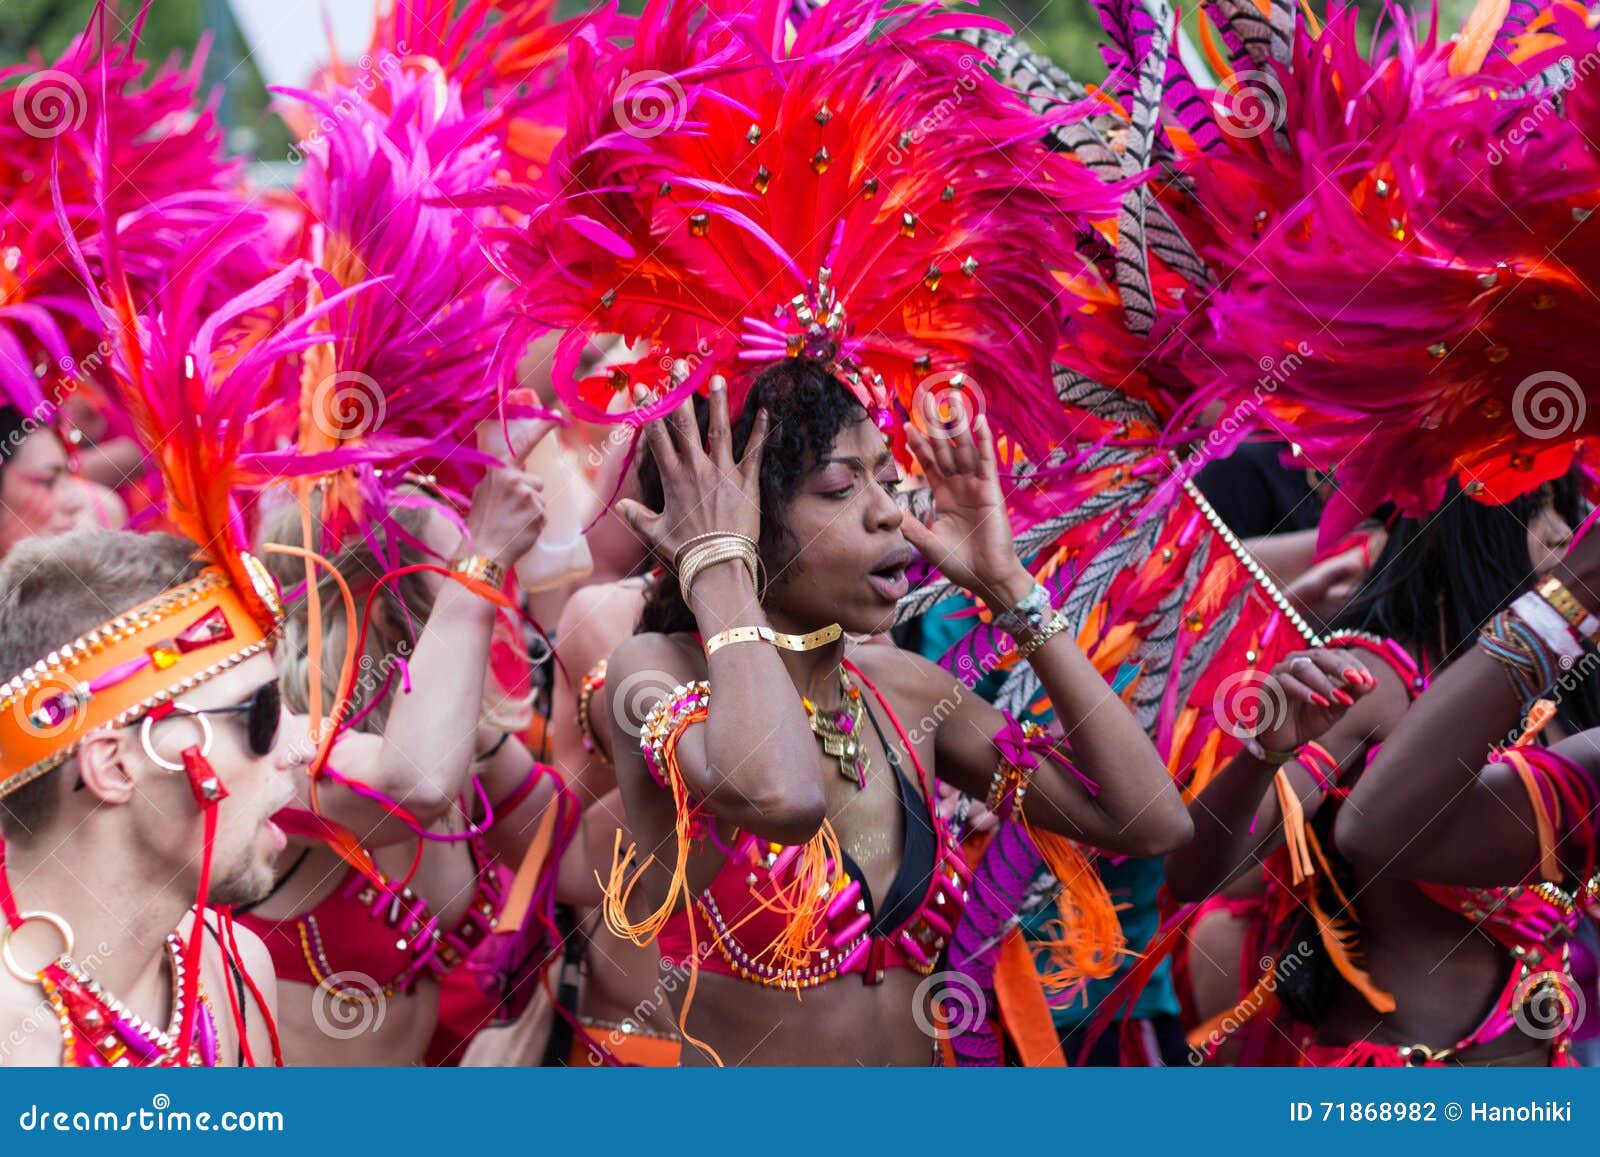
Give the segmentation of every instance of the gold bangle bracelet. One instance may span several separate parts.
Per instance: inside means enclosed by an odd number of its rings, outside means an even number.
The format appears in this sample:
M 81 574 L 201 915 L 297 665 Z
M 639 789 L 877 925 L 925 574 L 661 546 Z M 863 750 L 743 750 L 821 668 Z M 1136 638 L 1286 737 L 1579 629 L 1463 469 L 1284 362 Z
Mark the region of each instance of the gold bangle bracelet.
M 801 635 L 778 632 L 767 626 L 749 626 L 730 628 L 711 637 L 704 644 L 705 654 L 709 657 L 723 647 L 737 643 L 762 641 L 782 649 L 797 652 L 808 651 L 835 641 L 842 636 L 842 628 L 836 623 L 820 629 Z
M 1052 637 L 1069 627 L 1068 618 L 1058 610 L 1048 624 L 1035 633 L 1017 642 L 1016 653 L 1019 659 L 1026 660 Z
M 1593 641 L 1600 626 L 1600 621 L 1555 575 L 1549 575 L 1539 583 L 1536 589 L 1538 594 L 1557 611 L 1579 637 Z
M 467 578 L 482 582 L 496 590 L 502 589 L 506 581 L 507 571 L 503 565 L 484 555 L 469 555 L 456 560 L 450 565 L 450 570 Z
M 714 541 L 737 541 L 747 544 L 752 551 L 758 550 L 758 545 L 755 540 L 739 532 L 727 531 L 710 531 L 693 536 L 682 544 L 674 554 L 673 570 L 681 570 L 681 563 L 684 556 L 697 546 Z
M 689 603 L 693 582 L 700 572 L 709 566 L 736 558 L 743 561 L 751 576 L 759 602 L 765 592 L 765 574 L 757 551 L 749 539 L 741 535 L 718 535 L 719 540 L 702 543 L 687 551 L 678 572 L 679 586 L 685 603 Z
M 751 575 L 753 584 L 758 582 L 754 554 L 742 543 L 711 543 L 691 551 L 679 574 L 680 589 L 685 603 L 691 602 L 691 592 L 694 581 L 704 569 L 728 561 L 738 560 L 743 563 Z

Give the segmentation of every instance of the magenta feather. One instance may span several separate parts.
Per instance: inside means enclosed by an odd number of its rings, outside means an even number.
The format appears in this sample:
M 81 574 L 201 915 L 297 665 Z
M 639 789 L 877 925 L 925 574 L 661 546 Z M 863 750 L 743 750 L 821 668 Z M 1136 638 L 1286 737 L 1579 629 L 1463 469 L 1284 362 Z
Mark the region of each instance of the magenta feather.
M 982 390 L 995 428 L 1043 452 L 1055 436 L 1047 409 L 1049 360 L 1059 342 L 1065 294 L 1055 274 L 1080 270 L 1074 242 L 1091 220 L 1111 213 L 1117 193 L 1082 166 L 1043 147 L 1041 121 L 986 74 L 980 54 L 941 33 L 991 21 L 925 4 L 888 10 L 875 3 L 829 5 L 807 15 L 784 48 L 789 6 L 651 0 L 623 48 L 609 13 L 594 16 L 569 44 L 572 86 L 565 138 L 540 186 L 498 194 L 525 222 L 496 232 L 498 260 L 513 281 L 520 328 L 620 334 L 650 346 L 639 363 L 561 390 L 574 416 L 605 422 L 613 389 L 644 373 L 666 393 L 682 397 L 685 385 L 655 380 L 658 365 L 695 354 L 695 388 L 714 368 L 730 375 L 736 405 L 749 378 L 740 351 L 770 356 L 771 332 L 747 333 L 735 319 L 754 316 L 797 338 L 802 328 L 787 310 L 793 297 L 818 294 L 818 272 L 826 266 L 849 323 L 835 351 L 879 374 L 904 404 L 929 373 L 963 371 Z M 1073 120 L 1082 109 L 1062 108 L 1051 118 Z
M 300 473 L 340 476 L 326 519 L 338 533 L 377 514 L 364 501 L 380 492 L 368 484 L 376 470 L 399 477 L 411 469 L 433 474 L 455 489 L 468 489 L 490 460 L 475 448 L 477 425 L 498 414 L 504 392 L 495 365 L 506 325 L 497 278 L 478 241 L 485 211 L 454 203 L 493 179 L 502 155 L 487 115 L 466 113 L 458 85 L 428 64 L 385 71 L 375 94 L 363 101 L 339 87 L 327 93 L 281 91 L 332 127 L 305 145 L 306 163 L 297 190 L 306 212 L 301 254 L 320 271 L 325 293 L 364 282 L 369 291 L 342 299 L 327 323 L 341 338 L 309 350 L 304 372 L 298 450 L 269 460 Z
M 233 189 L 240 169 L 223 155 L 223 134 L 212 109 L 198 103 L 204 45 L 186 66 L 174 62 L 154 72 L 134 55 L 144 10 L 124 39 L 110 39 L 107 9 L 101 8 L 86 31 L 54 61 L 34 60 L 0 70 L 0 399 L 45 419 L 61 395 L 76 388 L 82 359 L 94 349 L 101 335 L 98 318 L 68 256 L 62 226 L 88 235 L 104 212 L 123 222 L 126 272 L 130 291 L 143 302 L 189 236 L 240 207 Z M 110 148 L 98 150 L 94 132 L 104 119 Z M 92 269 L 102 268 L 92 240 L 84 247 Z M 64 219 L 51 201 L 52 172 L 59 189 Z

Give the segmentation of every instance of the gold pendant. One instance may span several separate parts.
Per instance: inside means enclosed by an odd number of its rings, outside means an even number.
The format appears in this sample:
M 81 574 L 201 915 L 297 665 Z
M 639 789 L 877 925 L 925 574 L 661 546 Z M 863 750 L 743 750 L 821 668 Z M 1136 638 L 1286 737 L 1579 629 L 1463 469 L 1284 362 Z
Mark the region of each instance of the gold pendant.
M 802 699 L 812 730 L 819 740 L 825 754 L 838 760 L 839 775 L 860 789 L 864 789 L 870 760 L 858 736 L 864 716 L 864 708 L 858 691 L 841 668 L 841 683 L 844 693 L 841 707 L 838 711 L 839 723 L 828 717 L 807 698 Z

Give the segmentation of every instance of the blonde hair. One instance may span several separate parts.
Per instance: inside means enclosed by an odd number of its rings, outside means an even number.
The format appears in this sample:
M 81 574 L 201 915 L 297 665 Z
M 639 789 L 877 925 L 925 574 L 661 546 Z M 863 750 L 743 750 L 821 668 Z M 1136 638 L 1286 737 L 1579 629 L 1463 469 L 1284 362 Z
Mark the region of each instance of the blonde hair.
M 329 560 L 352 590 L 360 616 L 372 601 L 365 647 L 357 662 L 356 675 L 346 716 L 360 732 L 381 733 L 386 727 L 394 687 L 400 682 L 398 660 L 408 660 L 434 607 L 435 593 L 422 572 L 407 574 L 379 588 L 377 584 L 393 565 L 374 550 L 385 550 L 398 566 L 447 563 L 416 544 L 425 543 L 431 511 L 427 504 L 397 505 L 388 512 L 388 523 L 371 525 L 365 535 L 353 535 Z M 293 602 L 276 655 L 284 703 L 293 712 L 311 714 L 308 599 Z M 322 606 L 321 678 L 325 697 L 330 697 L 351 642 L 343 601 L 335 579 L 325 568 L 317 567 L 317 587 Z M 499 731 L 521 731 L 528 723 L 533 695 L 509 696 L 488 679 L 478 726 Z M 269 517 L 263 525 L 262 537 L 265 542 L 304 547 L 300 507 L 290 504 Z M 286 592 L 305 582 L 305 563 L 296 557 L 268 552 L 263 560 Z M 319 546 L 323 537 L 320 521 L 312 514 L 312 538 Z

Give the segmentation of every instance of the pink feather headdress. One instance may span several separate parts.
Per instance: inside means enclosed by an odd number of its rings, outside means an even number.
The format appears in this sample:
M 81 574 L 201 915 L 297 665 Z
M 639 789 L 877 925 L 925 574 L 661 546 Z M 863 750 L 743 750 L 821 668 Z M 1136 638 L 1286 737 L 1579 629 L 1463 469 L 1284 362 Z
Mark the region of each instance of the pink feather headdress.
M 302 255 L 316 268 L 318 297 L 364 282 L 370 288 L 331 311 L 326 325 L 340 336 L 307 351 L 302 370 L 298 447 L 287 459 L 300 474 L 320 476 L 327 496 L 323 519 L 336 537 L 387 509 L 379 472 L 396 479 L 408 470 L 423 470 L 451 489 L 468 490 L 490 459 L 474 447 L 476 425 L 503 410 L 496 356 L 509 320 L 500 303 L 502 288 L 478 241 L 485 210 L 460 207 L 453 199 L 479 190 L 494 178 L 501 154 L 486 114 L 465 111 L 459 86 L 431 60 L 415 59 L 378 77 L 377 98 L 355 101 L 340 87 L 325 94 L 283 90 L 331 127 L 305 145 L 306 165 L 297 189 L 305 210 Z
M 1276 3 L 1269 14 L 1232 2 L 1209 5 L 1227 54 L 1221 86 L 1178 118 L 1200 148 L 1182 159 L 1160 195 L 1221 282 L 1195 321 L 1191 413 L 1214 401 L 1248 415 L 1235 438 L 1262 424 L 1299 444 L 1308 463 L 1338 475 L 1341 493 L 1324 522 L 1324 535 L 1335 536 L 1388 499 L 1417 514 L 1436 507 L 1451 476 L 1485 499 L 1506 500 L 1569 468 L 1575 437 L 1600 432 L 1600 412 L 1586 417 L 1588 351 L 1581 339 L 1591 308 L 1593 229 L 1582 225 L 1600 197 L 1597 163 L 1576 115 L 1581 98 L 1564 113 L 1558 57 L 1522 62 L 1530 8 L 1481 9 L 1456 41 L 1414 31 L 1409 15 L 1391 13 L 1363 52 L 1354 8 L 1333 7 L 1325 28 L 1297 26 L 1293 4 Z M 1585 21 L 1568 18 L 1568 33 L 1586 35 Z
M 77 388 L 76 374 L 92 374 L 98 360 L 87 360 L 104 331 L 90 294 L 69 256 L 62 225 L 82 233 L 92 231 L 103 212 L 121 224 L 123 274 L 134 297 L 144 301 L 185 240 L 238 210 L 238 165 L 223 156 L 223 135 L 211 108 L 197 102 L 205 48 L 185 67 L 175 61 L 154 72 L 134 55 L 146 11 L 142 11 L 125 39 L 111 40 L 105 29 L 109 9 L 101 7 L 85 32 L 52 63 L 37 59 L 0 70 L 0 400 L 45 420 L 63 394 Z M 103 266 L 94 242 L 85 240 L 85 254 L 97 275 Z M 96 148 L 95 134 L 103 119 L 108 134 L 106 151 Z M 51 200 L 52 174 L 60 194 L 62 216 Z
M 994 22 L 927 4 L 889 10 L 877 2 L 828 5 L 795 22 L 788 4 L 652 0 L 634 25 L 602 11 L 572 40 L 567 134 L 540 185 L 501 194 L 527 220 L 495 234 L 524 332 L 563 328 L 554 379 L 575 418 L 617 422 L 607 403 L 635 379 L 660 384 L 660 397 L 635 417 L 663 414 L 717 372 L 728 374 L 736 407 L 753 371 L 785 357 L 812 357 L 829 367 L 881 421 L 911 402 L 921 384 L 969 384 L 981 393 L 995 430 L 1042 453 L 1056 436 L 1049 363 L 1061 339 L 1067 293 L 1061 280 L 1083 268 L 1074 243 L 1095 219 L 1113 215 L 1119 190 L 1043 142 L 1045 124 L 989 76 L 983 54 L 941 34 Z M 642 359 L 565 387 L 589 337 L 613 333 L 648 347 Z M 691 368 L 682 379 L 664 374 L 681 358 Z M 1050 119 L 1071 120 L 1080 110 L 1065 107 Z
M 447 76 L 461 85 L 465 108 L 484 111 L 502 148 L 502 163 L 509 180 L 528 181 L 541 173 L 560 137 L 565 87 L 566 45 L 577 21 L 557 21 L 555 0 L 382 0 L 369 52 L 375 59 L 425 57 L 436 60 Z

